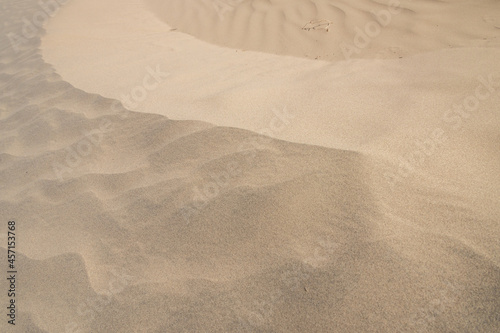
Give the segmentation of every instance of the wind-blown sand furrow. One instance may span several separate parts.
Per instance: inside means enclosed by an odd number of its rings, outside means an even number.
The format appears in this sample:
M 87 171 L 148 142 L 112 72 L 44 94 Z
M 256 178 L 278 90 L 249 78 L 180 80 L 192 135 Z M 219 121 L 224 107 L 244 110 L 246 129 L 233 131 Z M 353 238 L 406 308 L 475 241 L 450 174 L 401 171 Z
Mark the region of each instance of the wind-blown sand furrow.
M 192 35 L 217 44 L 242 49 L 330 60 L 344 59 L 344 55 L 339 48 L 340 43 L 348 44 L 354 49 L 353 40 L 358 34 L 356 29 L 364 30 L 367 22 L 380 22 L 382 32 L 374 30 L 375 38 L 368 38 L 369 47 L 351 55 L 354 59 L 370 57 L 394 45 L 399 45 L 400 51 L 390 54 L 386 53 L 384 57 L 397 57 L 418 52 L 477 44 L 485 35 L 489 37 L 495 36 L 494 25 L 485 24 L 484 19 L 489 13 L 492 6 L 498 10 L 498 4 L 493 1 L 483 1 L 480 5 L 451 1 L 434 2 L 426 1 L 341 1 L 337 0 L 305 1 L 254 0 L 244 1 L 229 1 L 224 4 L 206 0 L 194 0 L 190 1 L 172 0 L 168 1 L 148 0 L 157 15 L 163 19 L 170 25 Z M 307 31 L 300 29 L 312 20 L 327 20 L 331 23 L 327 32 L 316 23 L 309 26 L 319 28 Z M 280 19 L 261 22 L 261 18 L 277 12 L 286 13 Z M 295 27 L 281 32 L 275 27 Z M 338 10 L 346 14 L 342 17 L 337 16 Z M 440 13 L 450 13 L 445 20 Z M 246 29 L 241 28 L 242 22 L 247 22 Z M 209 26 L 218 33 L 209 33 Z M 196 18 L 191 16 L 196 7 Z

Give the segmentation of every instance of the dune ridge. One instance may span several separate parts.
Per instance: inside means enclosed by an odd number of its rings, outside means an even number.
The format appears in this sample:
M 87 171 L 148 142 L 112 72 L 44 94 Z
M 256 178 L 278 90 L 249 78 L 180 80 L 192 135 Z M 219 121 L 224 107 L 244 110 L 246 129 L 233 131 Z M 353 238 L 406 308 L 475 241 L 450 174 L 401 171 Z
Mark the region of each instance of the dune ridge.
M 359 151 L 317 145 L 294 143 L 265 136 L 252 131 L 191 120 L 172 120 L 162 115 L 128 110 L 116 99 L 83 90 L 59 75 L 59 64 L 50 65 L 40 49 L 42 28 L 16 53 L 6 34 L 14 32 L 22 36 L 23 17 L 31 17 L 40 9 L 36 0 L 2 1 L 0 45 L 0 210 L 3 219 L 16 219 L 19 228 L 18 261 L 22 281 L 19 285 L 19 327 L 11 328 L 2 319 L 0 329 L 27 332 L 285 332 L 455 331 L 494 332 L 500 329 L 499 310 L 500 257 L 497 167 L 496 124 L 485 113 L 466 123 L 459 133 L 448 131 L 450 142 L 409 175 L 392 184 L 386 177 L 387 170 L 393 170 L 387 151 L 395 156 L 411 150 L 412 136 L 398 147 L 390 140 L 378 142 L 371 150 Z M 476 81 L 468 76 L 460 86 L 476 88 Z M 170 101 L 162 107 L 181 110 L 187 107 Z M 482 106 L 494 110 L 497 99 L 493 97 Z M 66 8 L 86 4 L 74 0 Z M 5 244 L 1 244 L 1 259 L 6 257 Z M 142 63 L 136 76 L 143 79 Z M 421 121 L 433 130 L 434 122 Z M 2 278 L 1 289 L 7 290 L 6 280 Z M 448 167 L 462 161 L 458 169 Z

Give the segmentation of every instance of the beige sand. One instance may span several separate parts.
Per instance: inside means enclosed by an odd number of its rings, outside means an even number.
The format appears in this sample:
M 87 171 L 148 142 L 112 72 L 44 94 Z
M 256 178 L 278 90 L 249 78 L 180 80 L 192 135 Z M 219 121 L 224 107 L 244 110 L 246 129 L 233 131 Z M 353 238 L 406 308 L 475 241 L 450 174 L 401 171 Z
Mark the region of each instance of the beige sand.
M 166 1 L 70 0 L 50 18 L 44 29 L 35 26 L 45 9 L 36 1 L 1 2 L 0 97 L 0 209 L 2 220 L 17 220 L 19 286 L 17 326 L 13 328 L 3 318 L 0 330 L 26 332 L 495 332 L 500 330 L 500 152 L 498 147 L 500 124 L 500 4 L 496 1 L 400 1 L 382 1 L 174 0 Z M 381 19 L 381 10 L 391 12 L 389 23 L 345 60 L 345 48 L 357 44 L 356 32 Z M 6 256 L 6 230 L 0 230 L 2 263 Z M 4 278 L 0 288 L 9 289 Z

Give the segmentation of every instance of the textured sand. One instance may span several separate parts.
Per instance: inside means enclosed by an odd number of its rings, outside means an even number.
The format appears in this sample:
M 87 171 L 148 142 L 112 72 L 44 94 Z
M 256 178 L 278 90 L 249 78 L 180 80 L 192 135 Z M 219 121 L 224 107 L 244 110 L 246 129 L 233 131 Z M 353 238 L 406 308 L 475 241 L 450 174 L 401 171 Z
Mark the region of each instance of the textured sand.
M 500 107 L 500 4 L 496 1 L 402 1 L 390 23 L 350 60 L 346 60 L 340 48 L 341 43 L 354 43 L 355 29 L 375 19 L 370 13 L 388 9 L 388 2 L 362 1 L 242 1 L 174 0 L 166 1 L 70 0 L 41 28 L 27 31 L 43 9 L 36 0 L 0 1 L 0 218 L 17 221 L 18 315 L 15 329 L 2 318 L 0 331 L 33 332 L 500 332 Z M 330 19 L 328 30 L 300 28 L 313 19 Z M 5 228 L 0 233 L 2 263 L 7 261 Z M 2 277 L 2 305 L 7 303 L 7 281 Z M 140 100 L 125 97 L 134 92 L 147 92 Z M 12 43 L 13 34 L 24 35 L 21 44 Z
M 395 0 L 313 0 L 228 0 L 224 1 L 202 0 L 145 0 L 159 17 L 175 28 L 209 42 L 240 49 L 263 51 L 280 54 L 287 54 L 309 58 L 331 60 L 344 60 L 346 55 L 355 58 L 397 58 L 418 52 L 445 49 L 452 47 L 499 45 L 498 34 L 496 30 L 500 26 L 498 2 L 493 0 L 469 1 L 446 0 L 442 1 Z

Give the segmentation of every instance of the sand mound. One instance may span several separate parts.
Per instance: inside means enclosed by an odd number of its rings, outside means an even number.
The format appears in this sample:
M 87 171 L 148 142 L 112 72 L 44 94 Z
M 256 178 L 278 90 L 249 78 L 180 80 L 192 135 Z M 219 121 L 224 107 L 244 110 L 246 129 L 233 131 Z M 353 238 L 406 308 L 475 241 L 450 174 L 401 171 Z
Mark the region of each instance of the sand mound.
M 0 66 L 0 212 L 3 220 L 16 220 L 18 228 L 19 311 L 17 328 L 8 327 L 5 319 L 0 322 L 1 331 L 36 332 L 364 332 L 374 331 L 493 332 L 500 330 L 500 274 L 498 157 L 498 118 L 485 110 L 497 110 L 497 94 L 481 101 L 475 114 L 452 113 L 444 123 L 431 117 L 453 97 L 462 103 L 478 90 L 484 95 L 489 87 L 476 80 L 488 64 L 494 64 L 495 50 L 470 49 L 445 54 L 448 76 L 406 82 L 408 93 L 383 116 L 376 113 L 369 119 L 384 119 L 363 146 L 360 142 L 363 127 L 357 124 L 367 104 L 359 104 L 358 117 L 333 125 L 343 132 L 323 139 L 329 147 L 283 141 L 243 129 L 218 126 L 194 120 L 176 121 L 157 114 L 128 111 L 119 101 L 81 90 L 64 81 L 40 55 L 40 29 L 16 48 L 11 44 L 12 32 L 22 37 L 25 20 L 41 10 L 36 0 L 2 3 Z M 350 77 L 350 89 L 363 82 L 353 69 L 395 66 L 391 80 L 369 81 L 385 87 L 386 93 L 399 84 L 398 73 L 417 73 L 416 66 L 398 67 L 392 61 L 370 64 L 355 62 L 342 71 L 336 66 L 329 75 L 339 78 Z M 433 96 L 425 105 L 438 105 L 422 114 L 399 106 L 410 105 L 411 94 Z M 67 4 L 68 13 L 94 13 L 88 2 L 75 0 Z M 180 99 L 159 106 L 174 113 L 194 107 Z M 197 40 L 183 36 L 176 42 L 195 54 L 200 49 Z M 329 66 L 305 67 L 300 84 Z M 329 76 L 313 84 L 318 99 L 324 95 Z M 62 62 L 80 67 L 73 72 L 81 78 L 86 67 L 74 57 Z M 131 60 L 131 71 L 142 80 L 144 64 Z M 361 152 L 334 147 L 344 136 L 347 145 L 364 147 Z M 196 105 L 213 114 L 219 99 Z M 257 73 L 247 68 L 257 87 L 269 66 Z M 120 37 L 103 28 L 103 44 L 115 45 L 109 39 Z M 251 117 L 270 127 L 274 120 L 257 113 Z M 100 85 L 101 78 L 87 71 L 87 84 Z M 472 62 L 478 50 L 484 51 L 483 65 Z M 61 13 L 59 24 L 80 19 Z M 133 49 L 135 41 L 122 39 L 135 53 L 153 49 Z M 326 117 L 303 125 L 309 128 L 333 118 Z M 294 141 L 309 141 L 307 131 L 301 131 Z M 334 110 L 347 118 L 353 110 L 338 107 Z M 131 4 L 127 9 L 142 19 L 144 14 Z M 5 237 L 2 233 L 0 256 L 5 261 Z M 194 93 L 197 83 L 176 88 Z M 233 80 L 225 87 L 213 85 L 221 91 L 232 92 Z M 238 67 L 227 66 L 228 75 L 237 76 Z M 235 109 L 227 108 L 227 117 L 239 118 Z M 448 144 L 427 143 L 445 136 Z M 105 16 L 111 12 L 96 11 L 94 19 Z M 276 58 L 263 58 L 271 68 Z M 161 46 L 173 47 L 161 39 L 155 40 Z M 0 288 L 8 290 L 7 281 L 3 279 Z M 82 51 L 87 46 L 82 29 Z M 128 27 L 111 20 L 120 30 Z M 444 131 L 437 139 L 436 126 Z M 69 47 L 60 40 L 59 50 Z M 112 55 L 103 63 L 117 61 Z M 118 3 L 107 2 L 108 10 Z M 469 69 L 456 68 L 465 62 Z M 381 126 L 392 128 L 388 135 Z M 101 29 L 90 24 L 85 29 Z M 364 75 L 378 75 L 375 70 Z

